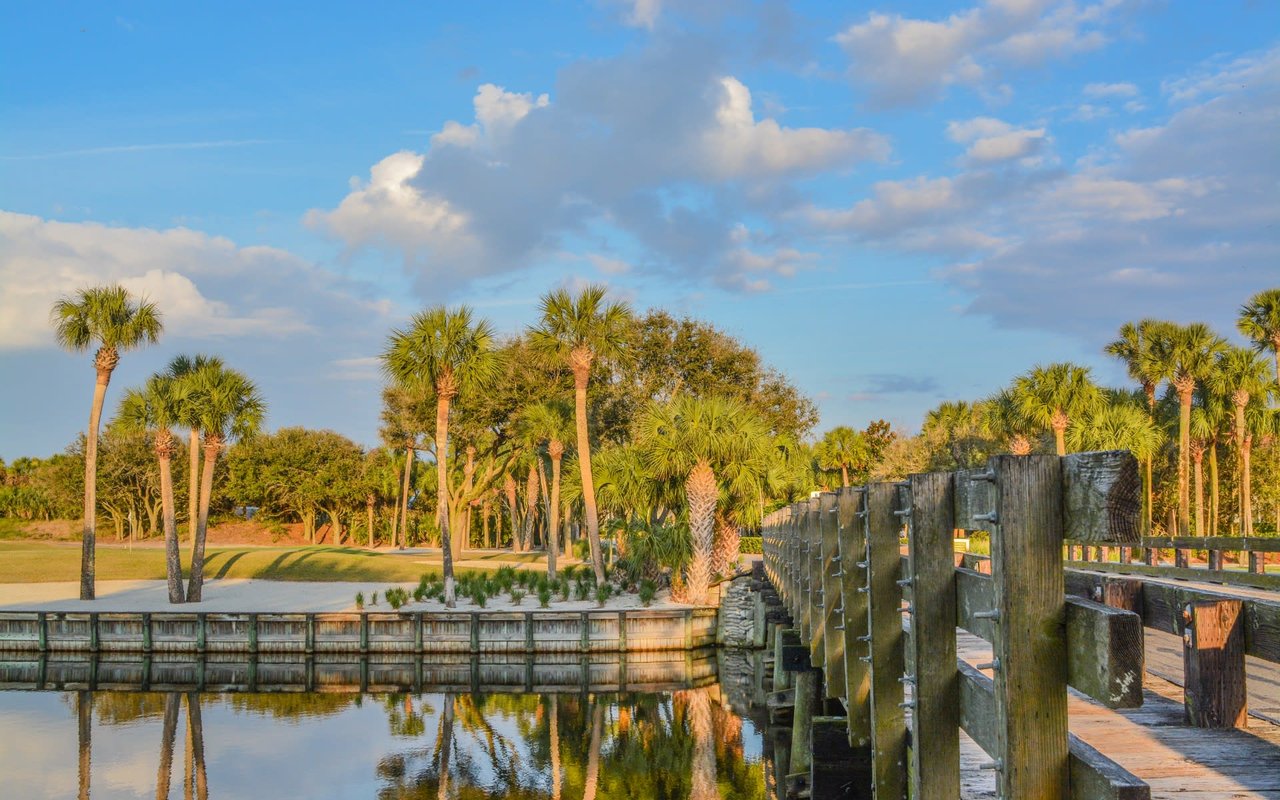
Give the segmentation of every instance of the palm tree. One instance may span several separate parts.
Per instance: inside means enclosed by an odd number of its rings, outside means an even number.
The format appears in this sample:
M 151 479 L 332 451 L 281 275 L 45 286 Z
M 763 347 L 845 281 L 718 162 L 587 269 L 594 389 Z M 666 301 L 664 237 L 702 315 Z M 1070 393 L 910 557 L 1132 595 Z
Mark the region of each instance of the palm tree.
M 682 691 L 687 704 L 686 711 L 690 729 L 694 742 L 691 764 L 691 787 L 690 800 L 716 800 L 720 797 L 716 783 L 716 758 L 715 733 L 709 691 L 706 687 Z
M 1248 303 L 1242 306 L 1237 322 L 1237 326 L 1240 332 L 1253 341 L 1259 350 L 1271 349 L 1275 357 L 1277 381 L 1280 382 L 1280 288 L 1262 291 L 1253 296 Z
M 851 486 L 849 476 L 850 468 L 864 465 L 870 457 L 870 450 L 862 434 L 847 426 L 839 426 L 827 432 L 817 446 L 816 455 L 822 469 L 839 469 L 841 473 L 842 486 Z
M 172 477 L 171 460 L 177 442 L 170 427 L 178 422 L 182 404 L 176 380 L 167 374 L 152 375 L 143 388 L 129 390 L 122 399 L 117 417 L 127 427 L 151 431 L 154 435 L 154 451 L 158 460 L 160 476 L 162 513 L 166 555 L 166 570 L 169 602 L 177 604 L 184 601 Z
M 198 514 L 200 463 L 200 432 L 194 404 L 179 403 L 179 416 L 176 422 L 189 430 L 188 510 L 188 540 L 194 544 Z M 198 354 L 194 356 L 181 355 L 175 356 L 166 367 L 166 375 L 180 382 L 198 370 L 207 367 L 221 367 L 224 363 L 217 357 Z M 178 383 L 179 394 L 183 392 L 184 383 Z
M 437 502 L 440 525 L 446 607 L 457 606 L 453 570 L 453 548 L 450 524 L 447 450 L 450 404 L 460 393 L 483 390 L 500 374 L 501 363 L 490 324 L 484 320 L 474 320 L 470 308 L 463 306 L 453 311 L 438 305 L 414 315 L 405 329 L 393 331 L 381 357 L 384 371 L 399 386 L 424 396 L 434 393 L 436 401 L 435 450 L 437 481 Z
M 938 465 L 948 469 L 963 469 L 973 467 L 981 456 L 981 449 L 975 446 L 982 427 L 983 408 L 981 403 L 970 404 L 964 401 L 948 401 L 927 412 L 922 427 L 923 437 L 929 441 L 944 441 L 951 462 Z
M 639 436 L 647 467 L 655 477 L 683 481 L 694 548 L 687 583 L 690 600 L 695 603 L 704 603 L 711 576 L 716 510 L 722 489 L 719 478 L 723 478 L 730 495 L 754 496 L 767 475 L 772 448 L 765 425 L 740 402 L 719 398 L 696 398 L 689 395 L 682 395 L 670 403 L 652 406 L 639 422 Z
M 1278 392 L 1269 377 L 1269 368 L 1254 349 L 1227 346 L 1218 354 L 1215 366 L 1206 382 L 1211 391 L 1220 397 L 1229 400 L 1233 409 L 1233 433 L 1240 479 L 1240 504 L 1242 524 L 1242 535 L 1250 535 L 1252 524 L 1251 476 L 1245 443 L 1248 432 L 1246 409 L 1252 400 L 1261 400 L 1264 404 L 1269 395 Z
M 1072 419 L 1082 419 L 1097 407 L 1101 399 L 1098 387 L 1090 380 L 1090 369 L 1069 363 L 1058 363 L 1045 366 L 1037 366 L 1030 372 L 1016 379 L 1013 388 L 1013 397 L 1023 417 L 1039 425 L 1052 429 L 1055 439 L 1056 451 L 1059 456 L 1066 455 L 1065 433 Z
M 120 352 L 156 342 L 163 328 L 160 314 L 155 305 L 145 300 L 136 301 L 121 285 L 83 288 L 73 296 L 59 299 L 50 311 L 57 341 L 62 348 L 72 352 L 86 352 L 94 343 L 98 345 L 94 361 L 96 380 L 86 441 L 81 583 L 80 596 L 83 601 L 95 598 L 96 513 L 96 475 L 98 436 L 102 409 L 110 378 L 119 361 Z
M 157 785 L 156 792 L 157 798 L 163 798 L 167 800 L 170 794 L 170 786 L 172 775 L 172 764 L 180 700 L 180 695 L 175 692 L 169 692 L 165 694 L 161 749 L 160 758 L 157 771 Z
M 245 438 L 258 432 L 265 414 L 265 404 L 253 383 L 242 374 L 219 363 L 211 363 L 189 374 L 183 381 L 189 387 L 187 401 L 194 404 L 194 417 L 202 434 L 203 462 L 195 539 L 193 547 L 187 593 L 187 602 L 200 602 L 202 598 L 203 574 L 208 515 L 212 492 L 214 472 L 218 455 L 231 439 Z
M 599 584 L 605 579 L 595 492 L 591 468 L 591 453 L 587 420 L 586 392 L 593 364 L 599 359 L 614 360 L 623 355 L 629 333 L 631 314 L 626 304 L 605 301 L 606 287 L 592 284 L 574 296 L 564 289 L 554 291 L 541 298 L 542 320 L 540 325 L 530 331 L 530 341 L 535 350 L 568 364 L 573 372 L 575 388 L 575 419 L 585 518 L 594 573 Z
M 92 693 L 88 691 L 77 691 L 76 696 L 76 703 L 78 730 L 78 794 L 79 800 L 89 800 L 91 783 L 92 743 Z
M 1207 326 L 1199 322 L 1183 326 L 1171 324 L 1161 326 L 1153 348 L 1152 357 L 1159 366 L 1159 374 L 1170 381 L 1176 392 L 1180 403 L 1178 462 L 1178 534 L 1186 536 L 1190 529 L 1190 420 L 1193 397 L 1197 382 L 1202 381 L 1213 371 L 1216 356 L 1225 343 Z
M 551 466 L 551 481 L 548 514 L 549 528 L 547 536 L 548 578 L 554 580 L 556 576 L 559 527 L 559 513 L 562 461 L 565 451 L 565 442 L 574 434 L 571 418 L 571 411 L 566 403 L 554 400 L 535 404 L 524 409 L 521 416 L 521 428 L 525 438 L 538 446 L 545 441 Z
M 1104 347 L 1105 352 L 1124 361 L 1130 378 L 1139 383 L 1146 398 L 1149 416 L 1155 420 L 1156 394 L 1162 379 L 1161 366 L 1155 352 L 1155 344 L 1161 339 L 1161 330 L 1170 323 L 1152 319 L 1144 319 L 1136 324 L 1128 322 L 1121 326 L 1118 338 Z M 1153 454 L 1144 461 L 1144 516 L 1145 530 L 1149 532 L 1152 526 L 1154 488 L 1153 483 Z
M 1012 390 L 1007 388 L 980 403 L 979 421 L 981 430 L 994 439 L 1004 443 L 1012 455 L 1029 455 L 1034 447 L 1027 433 L 1031 425 L 1022 413 Z

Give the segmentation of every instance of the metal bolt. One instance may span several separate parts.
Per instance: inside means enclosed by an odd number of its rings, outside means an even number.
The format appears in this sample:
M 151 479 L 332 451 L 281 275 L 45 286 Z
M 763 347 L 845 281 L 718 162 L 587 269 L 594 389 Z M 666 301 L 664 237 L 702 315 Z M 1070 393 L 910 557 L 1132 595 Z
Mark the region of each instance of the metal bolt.
M 978 766 L 980 770 L 986 770 L 1003 771 L 1003 761 L 999 759 Z
M 893 514 L 900 517 L 911 516 L 913 509 L 910 507 L 903 509 L 895 510 Z
M 898 586 L 905 587 L 911 586 L 913 582 L 913 578 L 907 578 L 894 581 Z
M 869 656 L 862 656 L 858 658 L 860 659 L 858 660 L 869 663 L 871 661 L 871 657 Z
M 872 638 L 868 633 L 867 635 L 858 636 L 856 641 L 866 642 L 870 642 Z
M 988 670 L 999 671 L 1001 667 L 999 658 L 995 658 L 990 662 L 983 663 L 975 665 L 978 670 Z
M 972 520 L 980 522 L 987 522 L 995 524 L 998 524 L 998 517 L 997 513 L 993 511 L 994 512 L 973 515 Z
M 987 469 L 985 471 L 971 475 L 969 480 L 972 482 L 990 482 L 994 483 L 996 479 L 996 475 L 993 469 Z
M 868 511 L 865 509 L 855 512 L 855 516 L 859 518 L 866 518 L 868 515 Z
M 859 561 L 855 563 L 858 568 L 865 569 L 868 567 L 869 562 L 864 560 L 865 561 Z
M 861 587 L 857 587 L 856 591 L 860 593 L 867 593 L 871 590 L 869 586 L 863 586 Z
M 915 701 L 904 701 L 906 702 L 899 703 L 898 707 L 905 709 L 915 709 Z
M 833 629 L 837 631 L 841 631 L 845 630 L 845 628 L 843 624 L 833 625 Z
M 903 676 L 898 679 L 900 683 L 911 685 L 915 685 L 916 679 L 912 676 Z
M 988 611 L 976 612 L 972 615 L 974 619 L 985 619 L 994 621 L 1000 619 L 1000 613 L 998 609 L 993 609 Z
M 841 562 L 842 558 L 842 556 L 840 555 L 836 555 L 831 558 L 832 563 L 837 563 Z

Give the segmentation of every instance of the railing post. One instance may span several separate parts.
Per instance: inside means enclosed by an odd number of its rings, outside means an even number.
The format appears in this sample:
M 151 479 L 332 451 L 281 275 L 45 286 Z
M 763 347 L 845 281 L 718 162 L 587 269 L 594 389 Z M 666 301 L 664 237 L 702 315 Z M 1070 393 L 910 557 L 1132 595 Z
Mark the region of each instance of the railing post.
M 824 671 L 827 698 L 839 698 L 845 695 L 845 677 L 843 667 L 844 640 L 840 634 L 843 627 L 843 610 L 839 571 L 842 562 L 838 554 L 838 526 L 836 502 L 838 496 L 833 492 L 823 492 L 819 499 L 818 524 L 821 559 L 822 612 L 820 616 L 823 633 L 818 651 L 819 665 Z
M 911 589 L 911 634 L 908 641 L 914 667 L 911 762 L 912 799 L 917 800 L 951 800 L 960 796 L 959 768 L 959 696 L 956 665 L 956 593 L 953 561 L 955 520 L 953 480 L 965 479 L 948 473 L 911 475 L 911 513 L 909 517 L 908 547 L 910 575 L 904 577 Z
M 1183 608 L 1184 635 L 1183 633 L 1186 719 L 1191 725 L 1204 728 L 1243 728 L 1247 726 L 1247 706 L 1244 649 L 1244 629 L 1243 604 L 1240 600 L 1223 599 L 1191 602 Z
M 996 758 L 998 794 L 1004 798 L 1064 799 L 1068 789 L 1067 704 L 1067 655 L 1064 632 L 1065 612 L 1062 546 L 1064 532 L 1061 459 L 1056 456 L 1000 456 L 990 459 L 995 485 L 995 507 L 985 521 L 991 534 L 991 558 L 997 620 L 993 644 L 993 677 L 996 711 Z
M 846 487 L 840 490 L 837 504 L 838 538 L 842 570 L 841 587 L 844 609 L 844 665 L 849 742 L 853 748 L 868 748 L 871 742 L 870 704 L 870 658 L 868 617 L 866 523 L 866 489 L 862 487 Z
M 870 635 L 871 685 L 870 707 L 872 736 L 872 765 L 874 796 L 879 800 L 897 800 L 906 796 L 907 747 L 904 709 L 904 649 L 901 602 L 902 592 L 898 583 L 901 573 L 900 538 L 901 522 L 895 511 L 897 488 L 893 483 L 876 483 L 868 485 L 867 498 L 868 579 L 869 595 L 868 622 Z

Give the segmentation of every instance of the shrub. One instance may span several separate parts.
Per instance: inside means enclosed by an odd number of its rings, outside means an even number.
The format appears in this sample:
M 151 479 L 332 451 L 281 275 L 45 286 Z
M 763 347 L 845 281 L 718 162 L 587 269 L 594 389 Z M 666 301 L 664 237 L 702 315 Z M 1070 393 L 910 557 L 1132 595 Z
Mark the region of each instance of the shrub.
M 526 593 L 522 590 L 517 588 L 511 588 L 509 595 L 512 603 L 517 606 L 521 605 Z
M 481 608 L 485 608 L 488 597 L 483 589 L 477 589 L 472 596 L 473 603 Z
M 575 584 L 575 599 L 580 600 L 586 600 L 589 594 L 590 588 L 586 582 L 581 581 Z
M 370 604 L 374 606 L 378 605 L 378 596 L 379 596 L 377 592 L 372 592 Z
M 548 586 L 543 586 L 538 589 L 537 595 L 539 602 L 541 608 L 548 608 L 552 597 L 552 594 Z
M 363 592 L 357 592 L 355 596 L 355 604 L 358 610 L 364 609 L 365 602 L 365 598 Z
M 757 536 L 745 536 L 740 538 L 739 549 L 739 554 L 762 554 L 762 538 Z
M 561 599 L 566 601 L 569 600 L 571 589 L 571 585 L 569 580 L 566 578 L 557 582 L 557 591 L 561 594 Z
M 599 606 L 604 606 L 611 594 L 611 585 L 606 583 L 598 586 L 595 593 L 596 600 Z
M 639 598 L 643 606 L 648 607 L 652 602 L 656 594 L 656 585 L 654 581 L 646 579 L 640 582 L 639 591 Z
M 400 587 L 391 587 L 384 591 L 384 596 L 387 602 L 394 610 L 398 610 L 408 602 L 408 594 L 406 590 Z

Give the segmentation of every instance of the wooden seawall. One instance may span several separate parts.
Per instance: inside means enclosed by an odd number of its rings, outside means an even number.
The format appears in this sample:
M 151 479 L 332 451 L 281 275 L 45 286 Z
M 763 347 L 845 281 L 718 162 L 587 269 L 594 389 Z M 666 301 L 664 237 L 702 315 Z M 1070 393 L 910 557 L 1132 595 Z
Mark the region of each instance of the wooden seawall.
M 0 612 L 0 651 L 113 653 L 118 652 L 165 653 L 446 653 L 479 654 L 632 652 L 696 649 L 716 644 L 717 610 L 709 607 L 677 609 L 631 609 L 615 611 L 435 612 L 283 613 Z

